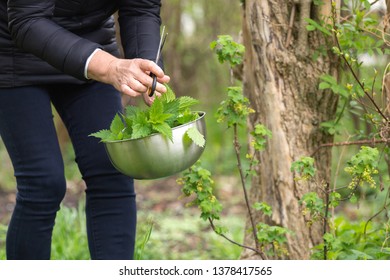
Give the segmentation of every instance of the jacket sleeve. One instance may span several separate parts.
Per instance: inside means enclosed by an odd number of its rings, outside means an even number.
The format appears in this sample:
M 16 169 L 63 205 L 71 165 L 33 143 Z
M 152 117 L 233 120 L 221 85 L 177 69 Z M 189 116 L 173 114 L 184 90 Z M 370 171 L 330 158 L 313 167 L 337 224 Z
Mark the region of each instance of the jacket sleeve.
M 55 0 L 8 0 L 8 18 L 10 33 L 16 45 L 25 51 L 33 54 L 47 62 L 64 73 L 71 75 L 81 80 L 85 80 L 84 73 L 85 64 L 90 54 L 97 48 L 103 48 L 100 45 L 84 39 L 61 27 L 51 20 L 55 5 Z
M 161 20 L 160 16 L 161 0 L 120 0 L 118 19 L 120 26 L 120 32 L 122 44 L 124 51 L 125 58 L 142 58 L 152 60 L 156 59 L 160 37 L 160 30 Z M 160 60 L 159 65 L 162 66 L 162 60 Z

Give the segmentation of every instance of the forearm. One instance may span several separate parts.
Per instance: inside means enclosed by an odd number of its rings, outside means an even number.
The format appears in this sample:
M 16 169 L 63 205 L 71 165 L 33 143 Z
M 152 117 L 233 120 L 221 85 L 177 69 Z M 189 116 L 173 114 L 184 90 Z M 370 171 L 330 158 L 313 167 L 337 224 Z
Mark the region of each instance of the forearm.
M 51 0 L 42 1 L 24 0 L 8 0 L 8 17 L 10 33 L 16 45 L 25 51 L 33 54 L 50 64 L 62 72 L 71 75 L 80 79 L 84 79 L 84 66 L 89 55 L 97 48 L 103 47 L 97 44 L 82 38 L 70 32 L 53 22 L 51 17 L 54 9 L 55 1 Z

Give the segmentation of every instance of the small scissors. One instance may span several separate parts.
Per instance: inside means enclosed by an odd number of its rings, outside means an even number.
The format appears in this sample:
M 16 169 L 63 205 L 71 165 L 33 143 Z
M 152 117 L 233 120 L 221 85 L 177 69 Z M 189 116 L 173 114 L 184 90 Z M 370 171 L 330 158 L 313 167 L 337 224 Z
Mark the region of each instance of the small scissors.
M 157 64 L 160 58 L 163 47 L 165 43 L 166 38 L 168 34 L 169 33 L 164 34 L 165 32 L 165 26 L 163 26 L 160 38 L 160 41 L 156 57 L 155 63 Z M 155 74 L 154 73 L 150 73 L 150 77 L 154 78 L 153 79 L 152 87 L 147 89 L 148 96 L 151 97 L 153 96 L 156 88 L 157 82 L 157 78 Z

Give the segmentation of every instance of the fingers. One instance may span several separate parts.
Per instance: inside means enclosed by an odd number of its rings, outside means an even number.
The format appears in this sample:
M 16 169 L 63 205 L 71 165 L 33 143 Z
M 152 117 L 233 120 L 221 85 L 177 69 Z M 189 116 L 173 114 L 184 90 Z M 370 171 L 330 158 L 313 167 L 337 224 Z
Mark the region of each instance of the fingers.
M 142 95 L 146 104 L 150 105 L 154 102 L 154 97 L 149 97 L 147 93 L 148 89 L 152 87 L 153 79 L 150 75 L 150 73 L 156 74 L 157 82 L 155 92 L 155 96 L 159 96 L 167 91 L 166 87 L 162 84 L 167 83 L 171 80 L 158 65 L 152 61 L 144 59 L 124 59 L 119 61 L 116 67 L 112 67 L 113 70 L 111 74 L 114 86 L 124 94 L 134 97 Z
M 154 101 L 156 97 L 160 97 L 162 94 L 161 92 L 157 91 L 155 91 L 153 96 L 149 96 L 147 93 L 143 95 L 144 102 L 149 106 L 151 106 Z
M 147 72 L 151 72 L 155 74 L 157 78 L 163 78 L 165 75 L 163 70 L 155 63 L 153 61 L 147 60 L 142 59 L 141 61 L 140 59 L 140 68 L 144 73 Z

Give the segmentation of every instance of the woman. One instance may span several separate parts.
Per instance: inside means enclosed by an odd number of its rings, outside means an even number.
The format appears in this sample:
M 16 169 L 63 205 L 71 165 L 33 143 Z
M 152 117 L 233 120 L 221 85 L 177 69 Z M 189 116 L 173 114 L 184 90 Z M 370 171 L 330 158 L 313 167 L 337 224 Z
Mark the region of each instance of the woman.
M 142 95 L 146 104 L 151 104 L 154 100 L 145 93 L 152 84 L 151 72 L 158 76 L 157 95 L 166 91 L 163 84 L 170 80 L 158 65 L 151 61 L 155 59 L 159 42 L 161 0 L 5 0 L 0 0 L 0 134 L 12 161 L 17 184 L 16 204 L 9 226 L 6 243 L 7 259 L 50 259 L 51 239 L 56 213 L 65 194 L 66 187 L 64 175 L 64 168 L 52 116 L 51 103 L 56 108 L 67 128 L 75 150 L 77 163 L 86 185 L 86 211 L 89 248 L 92 259 L 129 259 L 133 257 L 136 223 L 136 207 L 133 180 L 117 172 L 112 166 L 105 152 L 104 147 L 97 139 L 88 135 L 101 129 L 107 128 L 115 114 L 121 110 L 121 93 L 134 97 Z M 120 32 L 125 58 L 120 60 L 115 36 L 114 21 L 111 15 L 119 11 Z

